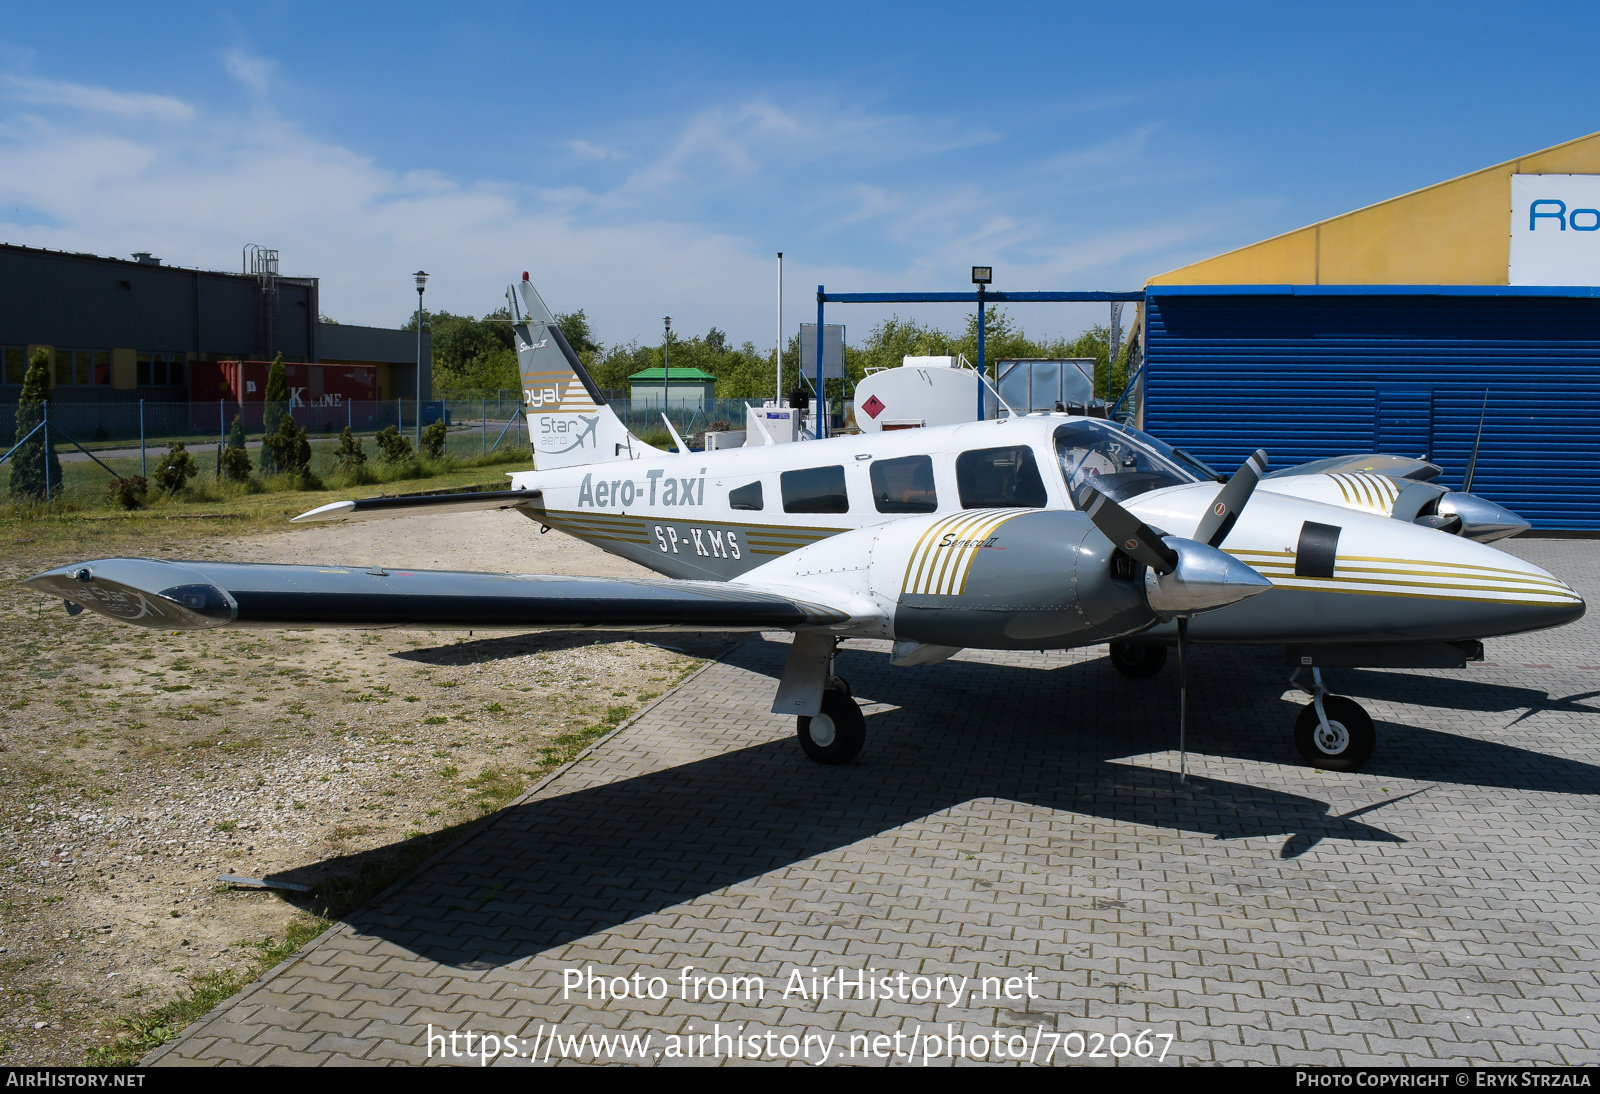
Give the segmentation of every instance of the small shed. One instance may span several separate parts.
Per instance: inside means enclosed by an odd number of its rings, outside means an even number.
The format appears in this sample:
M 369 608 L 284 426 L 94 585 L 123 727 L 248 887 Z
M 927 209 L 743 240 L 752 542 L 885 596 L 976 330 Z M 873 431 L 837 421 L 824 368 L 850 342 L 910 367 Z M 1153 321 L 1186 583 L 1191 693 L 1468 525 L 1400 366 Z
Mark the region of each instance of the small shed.
M 668 376 L 663 368 L 649 368 L 629 376 L 630 392 L 635 407 L 650 405 L 703 411 L 714 405 L 716 377 L 699 369 L 672 367 Z

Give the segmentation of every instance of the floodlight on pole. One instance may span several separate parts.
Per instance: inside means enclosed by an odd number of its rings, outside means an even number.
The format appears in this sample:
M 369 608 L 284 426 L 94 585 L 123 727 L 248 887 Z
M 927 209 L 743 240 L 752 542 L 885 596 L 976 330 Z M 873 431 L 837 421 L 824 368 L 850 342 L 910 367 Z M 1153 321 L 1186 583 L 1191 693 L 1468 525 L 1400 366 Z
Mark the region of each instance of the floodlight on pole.
M 985 291 L 987 286 L 992 283 L 992 266 L 971 266 L 971 280 L 977 287 L 977 369 L 979 377 L 977 396 L 977 415 L 979 422 L 985 419 L 984 392 L 984 378 L 986 374 L 985 355 Z
M 663 367 L 663 406 L 664 410 L 670 409 L 670 346 L 671 316 L 665 316 L 663 320 L 664 324 Z
M 417 453 L 421 454 L 422 357 L 423 325 L 423 295 L 429 274 L 419 269 L 414 275 L 418 298 L 417 324 L 416 391 L 416 439 Z

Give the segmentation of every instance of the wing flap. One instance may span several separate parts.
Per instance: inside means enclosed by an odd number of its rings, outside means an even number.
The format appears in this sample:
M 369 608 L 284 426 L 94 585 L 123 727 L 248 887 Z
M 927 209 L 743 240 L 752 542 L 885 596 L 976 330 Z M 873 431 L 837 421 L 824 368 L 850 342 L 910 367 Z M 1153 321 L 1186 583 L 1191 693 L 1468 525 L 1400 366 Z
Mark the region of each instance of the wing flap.
M 750 588 L 708 582 L 365 568 L 162 561 L 149 559 L 104 559 L 57 568 L 26 580 L 29 587 L 117 620 L 158 629 L 191 630 L 229 626 L 490 628 L 495 627 L 568 627 L 739 631 L 835 625 L 850 618 L 837 608 Z
M 542 505 L 542 490 L 513 489 L 491 491 L 481 490 L 382 496 L 333 502 L 294 517 L 291 522 L 356 521 L 415 515 L 434 515 L 501 510 L 526 506 Z

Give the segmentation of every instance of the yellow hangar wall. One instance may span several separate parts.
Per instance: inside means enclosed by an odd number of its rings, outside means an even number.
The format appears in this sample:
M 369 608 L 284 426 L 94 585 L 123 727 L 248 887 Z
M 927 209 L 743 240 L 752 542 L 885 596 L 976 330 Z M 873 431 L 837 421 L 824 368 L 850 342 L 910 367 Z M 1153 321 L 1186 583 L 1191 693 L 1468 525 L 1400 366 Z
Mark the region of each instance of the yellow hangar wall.
M 1508 283 L 1512 174 L 1600 174 L 1600 132 L 1419 190 L 1150 278 L 1148 284 L 1238 284 L 1357 285 L 1361 284 L 1504 285 Z

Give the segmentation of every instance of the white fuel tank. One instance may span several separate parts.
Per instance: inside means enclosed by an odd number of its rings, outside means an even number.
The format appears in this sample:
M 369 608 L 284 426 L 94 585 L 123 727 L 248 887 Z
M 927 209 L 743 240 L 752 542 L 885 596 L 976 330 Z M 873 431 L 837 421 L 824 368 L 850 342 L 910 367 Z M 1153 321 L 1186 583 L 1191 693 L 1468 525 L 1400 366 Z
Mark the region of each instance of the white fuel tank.
M 979 420 L 980 379 L 974 370 L 934 362 L 954 362 L 952 358 L 908 358 L 902 367 L 886 369 L 869 374 L 856 386 L 854 402 L 855 422 L 863 432 L 957 424 Z M 998 403 L 993 393 L 986 389 L 982 391 L 982 417 L 992 419 L 997 416 Z

